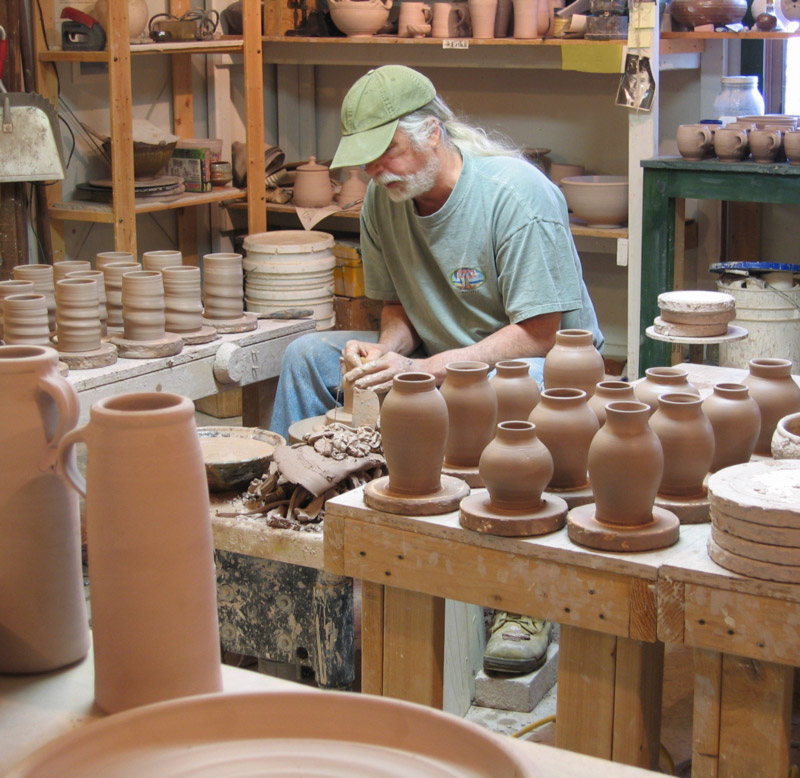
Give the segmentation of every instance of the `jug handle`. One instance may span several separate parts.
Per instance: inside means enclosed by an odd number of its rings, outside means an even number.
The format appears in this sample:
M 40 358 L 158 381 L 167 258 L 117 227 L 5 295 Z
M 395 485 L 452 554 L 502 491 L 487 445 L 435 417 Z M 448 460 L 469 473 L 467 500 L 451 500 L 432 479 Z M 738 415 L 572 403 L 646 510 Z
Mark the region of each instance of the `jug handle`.
M 387 9 L 391 9 L 392 7 L 393 0 L 379 0 L 379 1 L 383 7 Z
M 55 377 L 43 376 L 39 379 L 39 388 L 55 402 L 58 412 L 58 424 L 57 429 L 52 439 L 48 441 L 48 445 L 39 464 L 41 470 L 52 468 L 56 460 L 56 450 L 61 440 L 67 432 L 75 426 L 79 417 L 79 402 L 77 394 L 71 385 L 60 376 Z
M 57 472 L 64 477 L 71 486 L 82 496 L 86 497 L 86 481 L 77 468 L 75 457 L 70 455 L 77 442 L 85 442 L 85 426 L 70 431 L 64 436 L 58 446 L 56 464 Z

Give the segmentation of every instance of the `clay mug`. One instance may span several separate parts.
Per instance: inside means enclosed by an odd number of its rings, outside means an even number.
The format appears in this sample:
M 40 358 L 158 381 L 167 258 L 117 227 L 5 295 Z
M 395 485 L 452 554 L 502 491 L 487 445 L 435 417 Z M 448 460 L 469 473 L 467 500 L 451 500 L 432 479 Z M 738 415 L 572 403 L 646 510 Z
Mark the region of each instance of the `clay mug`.
M 724 127 L 717 130 L 714 134 L 714 149 L 717 156 L 721 161 L 732 162 L 741 161 L 746 156 L 748 149 L 748 131 L 741 129 Z
M 398 21 L 398 37 L 425 37 L 419 31 L 426 26 L 431 24 L 432 14 L 430 6 L 425 3 L 416 0 L 410 1 L 403 0 L 400 5 Z
M 320 208 L 331 204 L 334 195 L 328 167 L 317 163 L 316 158 L 312 156 L 306 164 L 298 166 L 293 189 L 293 201 L 296 206 L 307 208 Z
M 787 158 L 791 165 L 800 165 L 800 130 L 792 130 L 784 134 L 784 148 Z
M 466 15 L 465 4 L 456 2 L 434 2 L 432 9 L 432 25 L 431 38 L 456 38 L 462 35 L 465 27 Z
M 713 147 L 713 142 L 714 134 L 708 125 L 698 124 L 688 124 L 679 126 L 676 137 L 678 149 L 682 157 L 693 160 L 700 160 L 707 156 Z
M 496 12 L 498 0 L 468 0 L 468 8 L 472 29 L 472 37 L 478 39 L 490 39 L 494 37 L 494 31 Z
M 763 129 L 757 129 L 749 132 L 749 143 L 751 152 L 755 161 L 762 163 L 769 163 L 775 161 L 780 149 L 781 141 L 781 135 L 779 131 Z

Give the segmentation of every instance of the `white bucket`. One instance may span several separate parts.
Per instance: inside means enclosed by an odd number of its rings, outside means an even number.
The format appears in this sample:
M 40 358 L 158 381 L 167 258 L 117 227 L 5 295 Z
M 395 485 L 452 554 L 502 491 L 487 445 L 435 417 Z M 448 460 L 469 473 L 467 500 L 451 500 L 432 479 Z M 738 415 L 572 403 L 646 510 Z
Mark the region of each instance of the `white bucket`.
M 250 235 L 244 239 L 245 302 L 247 311 L 267 313 L 294 308 L 312 309 L 317 330 L 331 328 L 335 322 L 333 291 L 336 259 L 332 252 L 334 237 L 324 232 L 296 230 L 280 230 Z
M 736 319 L 730 323 L 748 329 L 748 337 L 743 340 L 719 344 L 719 362 L 721 366 L 747 368 L 750 358 L 785 358 L 793 361 L 792 373 L 800 373 L 800 285 L 789 288 L 757 288 L 752 279 L 722 280 L 717 283 L 718 290 L 732 295 L 736 303 Z M 744 283 L 751 283 L 749 287 L 744 287 Z

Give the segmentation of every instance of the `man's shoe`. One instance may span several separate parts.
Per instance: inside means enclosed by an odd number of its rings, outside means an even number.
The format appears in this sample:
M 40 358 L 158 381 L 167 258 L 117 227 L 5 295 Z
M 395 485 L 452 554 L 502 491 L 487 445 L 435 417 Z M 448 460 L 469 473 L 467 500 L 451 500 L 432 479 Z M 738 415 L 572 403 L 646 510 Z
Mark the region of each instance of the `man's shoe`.
M 483 665 L 485 671 L 511 674 L 525 674 L 541 667 L 545 660 L 551 633 L 551 625 L 548 621 L 527 616 L 500 611 L 495 615 L 491 628 L 491 634 L 484 654 Z

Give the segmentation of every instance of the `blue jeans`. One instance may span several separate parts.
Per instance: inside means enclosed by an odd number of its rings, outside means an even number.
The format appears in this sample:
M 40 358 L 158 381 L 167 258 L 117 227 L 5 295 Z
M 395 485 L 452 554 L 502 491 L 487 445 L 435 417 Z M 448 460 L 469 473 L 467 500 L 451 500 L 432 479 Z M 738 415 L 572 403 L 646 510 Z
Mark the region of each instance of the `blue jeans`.
M 294 422 L 324 414 L 337 405 L 337 393 L 340 405 L 342 398 L 339 390 L 341 379 L 339 359 L 347 341 L 354 340 L 377 342 L 378 335 L 376 331 L 329 331 L 305 334 L 287 346 L 283 359 L 274 403 L 270 429 L 288 439 L 288 429 Z M 519 358 L 530 364 L 530 373 L 541 386 L 543 382 L 543 358 Z M 419 353 L 411 356 L 422 358 L 425 353 Z

